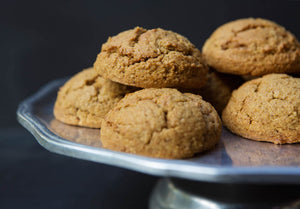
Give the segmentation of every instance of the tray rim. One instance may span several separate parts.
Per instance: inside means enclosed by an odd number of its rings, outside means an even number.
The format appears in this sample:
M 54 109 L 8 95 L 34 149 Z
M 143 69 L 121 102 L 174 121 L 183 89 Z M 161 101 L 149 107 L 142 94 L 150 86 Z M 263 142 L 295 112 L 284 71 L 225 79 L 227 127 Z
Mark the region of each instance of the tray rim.
M 17 111 L 17 119 L 21 125 L 29 131 L 35 138 L 41 146 L 52 152 L 76 158 L 128 169 L 147 174 L 159 176 L 181 178 L 189 180 L 222 183 L 251 183 L 268 184 L 272 183 L 285 184 L 295 183 L 300 184 L 300 167 L 292 166 L 261 166 L 257 167 L 247 166 L 242 167 L 220 166 L 195 163 L 196 162 L 181 160 L 173 160 L 152 158 L 114 151 L 106 149 L 89 146 L 73 142 L 60 137 L 56 135 L 52 132 L 34 115 L 33 110 L 34 104 L 62 85 L 68 78 L 62 78 L 50 82 L 44 86 L 34 94 L 19 104 Z

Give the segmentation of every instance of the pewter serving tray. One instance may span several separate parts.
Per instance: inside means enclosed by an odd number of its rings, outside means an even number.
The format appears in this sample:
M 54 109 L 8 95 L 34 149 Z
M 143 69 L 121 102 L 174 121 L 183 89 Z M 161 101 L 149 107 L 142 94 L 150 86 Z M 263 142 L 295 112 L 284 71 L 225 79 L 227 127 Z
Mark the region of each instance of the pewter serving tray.
M 51 82 L 45 86 L 35 94 L 21 103 L 18 108 L 17 113 L 17 117 L 19 121 L 24 127 L 30 131 L 41 145 L 50 151 L 68 156 L 125 168 L 148 174 L 167 177 L 174 177 L 198 181 L 232 183 L 300 183 L 300 144 L 288 145 L 276 145 L 269 143 L 251 141 L 232 134 L 227 130 L 223 128 L 220 142 L 215 149 L 198 155 L 193 158 L 180 160 L 172 160 L 152 158 L 108 150 L 103 148 L 100 141 L 100 133 L 99 129 L 92 129 L 66 125 L 58 121 L 54 118 L 52 110 L 58 89 L 67 79 L 61 79 Z

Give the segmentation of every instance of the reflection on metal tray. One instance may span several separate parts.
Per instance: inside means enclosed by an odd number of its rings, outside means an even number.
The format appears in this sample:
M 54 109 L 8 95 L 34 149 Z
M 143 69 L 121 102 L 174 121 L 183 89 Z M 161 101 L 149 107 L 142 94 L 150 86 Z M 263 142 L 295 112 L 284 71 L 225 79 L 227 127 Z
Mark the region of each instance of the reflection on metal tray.
M 224 128 L 223 128 L 220 142 L 215 149 L 198 155 L 193 158 L 181 160 L 172 160 L 151 158 L 113 151 L 102 148 L 100 140 L 100 133 L 99 129 L 93 129 L 70 126 L 62 123 L 54 119 L 52 111 L 58 89 L 65 81 L 65 79 L 52 81 L 34 95 L 20 104 L 17 112 L 17 116 L 20 123 L 32 133 L 40 144 L 47 149 L 53 152 L 73 157 L 121 167 L 149 174 L 171 177 L 177 177 L 186 179 L 211 182 L 244 183 L 300 183 L 300 144 L 288 145 L 275 145 L 270 143 L 258 142 L 247 140 L 232 134 Z

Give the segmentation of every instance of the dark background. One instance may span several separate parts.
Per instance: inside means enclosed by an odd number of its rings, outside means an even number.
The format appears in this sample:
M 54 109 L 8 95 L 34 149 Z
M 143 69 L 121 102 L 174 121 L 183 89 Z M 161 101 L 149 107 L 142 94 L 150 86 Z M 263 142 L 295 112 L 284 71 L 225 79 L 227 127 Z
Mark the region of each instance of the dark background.
M 18 104 L 25 98 L 33 94 L 41 87 L 49 81 L 72 74 L 92 65 L 101 48 L 101 44 L 107 40 L 108 36 L 114 35 L 124 30 L 139 26 L 150 28 L 159 27 L 177 32 L 185 36 L 200 49 L 205 41 L 216 27 L 228 21 L 245 17 L 260 17 L 270 19 L 284 26 L 299 38 L 300 34 L 300 0 L 272 1 L 219 1 L 215 0 L 203 1 L 135 1 L 131 0 L 105 1 L 71 1 L 67 0 L 37 1 L 7 0 L 0 2 L 0 96 L 0 202 L 0 208 L 67 208 L 146 208 L 148 196 L 157 178 L 150 176 L 104 165 L 74 159 L 50 153 L 39 146 L 31 135 L 17 123 L 15 114 Z

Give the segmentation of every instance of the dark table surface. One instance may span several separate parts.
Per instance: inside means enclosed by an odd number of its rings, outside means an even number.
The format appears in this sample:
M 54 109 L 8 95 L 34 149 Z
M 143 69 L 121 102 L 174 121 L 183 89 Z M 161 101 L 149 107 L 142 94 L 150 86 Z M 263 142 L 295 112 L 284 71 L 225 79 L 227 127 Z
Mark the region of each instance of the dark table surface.
M 23 128 L 14 128 L 0 129 L 0 209 L 34 208 L 45 209 L 62 208 L 66 209 L 70 208 L 74 209 L 79 208 L 99 208 L 103 209 L 124 208 L 147 208 L 149 195 L 158 178 L 151 176 L 119 168 L 58 155 L 50 152 L 41 147 L 36 141 L 32 135 Z

